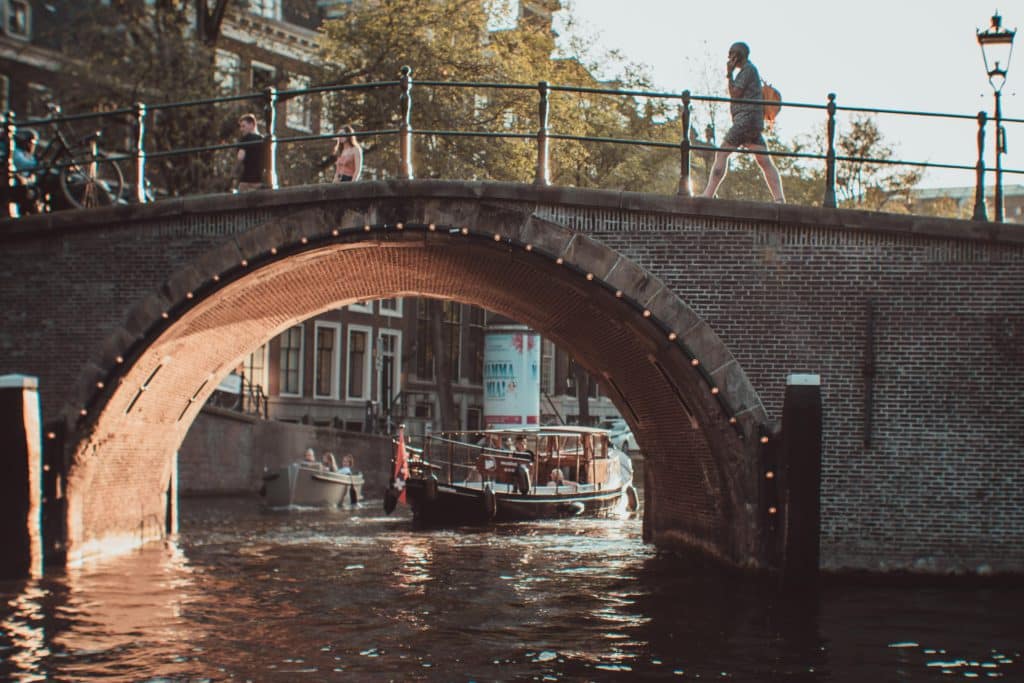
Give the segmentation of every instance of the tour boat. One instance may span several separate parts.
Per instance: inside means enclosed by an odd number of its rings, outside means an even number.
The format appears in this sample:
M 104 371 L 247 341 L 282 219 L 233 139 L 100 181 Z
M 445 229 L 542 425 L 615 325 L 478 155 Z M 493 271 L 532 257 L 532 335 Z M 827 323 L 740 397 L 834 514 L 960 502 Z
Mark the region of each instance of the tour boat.
M 551 426 L 531 429 L 492 429 L 481 432 L 447 432 L 428 435 L 421 450 L 406 449 L 401 431 L 395 457 L 393 483 L 385 493 L 384 508 L 390 514 L 400 501 L 411 505 L 414 521 L 431 524 L 529 520 L 638 510 L 638 495 L 632 483 L 632 465 L 628 455 L 611 447 L 606 430 L 574 426 Z
M 263 477 L 264 484 L 261 492 L 265 497 L 265 504 L 270 507 L 302 506 L 319 507 L 334 507 L 348 503 L 354 504 L 362 498 L 363 475 L 359 473 L 345 473 L 325 470 L 319 466 L 296 462 L 272 472 L 265 473 Z

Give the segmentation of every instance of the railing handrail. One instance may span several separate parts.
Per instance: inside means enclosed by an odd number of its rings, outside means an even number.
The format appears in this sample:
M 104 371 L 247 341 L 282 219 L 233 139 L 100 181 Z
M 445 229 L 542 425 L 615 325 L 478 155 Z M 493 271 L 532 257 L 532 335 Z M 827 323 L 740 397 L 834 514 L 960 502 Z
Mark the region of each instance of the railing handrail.
M 480 81 L 426 80 L 413 82 L 411 69 L 403 66 L 401 79 L 343 84 L 335 83 L 283 90 L 271 88 L 258 92 L 153 104 L 138 103 L 129 108 L 69 114 L 18 121 L 12 111 L 7 113 L 0 134 L 0 154 L 7 158 L 0 165 L 6 175 L 0 182 L 7 193 L 13 179 L 13 135 L 21 127 L 62 124 L 85 120 L 127 119 L 135 125 L 135 150 L 106 156 L 107 161 L 136 161 L 136 198 L 145 202 L 145 160 L 210 153 L 237 148 L 237 142 L 159 150 L 145 147 L 146 118 L 152 112 L 247 101 L 262 103 L 268 128 L 265 132 L 271 162 L 268 171 L 271 188 L 276 188 L 276 146 L 338 138 L 338 132 L 278 135 L 275 112 L 277 104 L 298 97 L 327 93 L 392 88 L 399 88 L 400 126 L 360 131 L 360 137 L 398 136 L 401 161 L 398 177 L 413 178 L 411 138 L 429 136 L 467 138 L 537 140 L 537 184 L 548 184 L 548 144 L 550 140 L 681 149 L 679 194 L 689 195 L 689 169 L 691 152 L 721 151 L 751 153 L 748 149 L 724 147 L 690 139 L 690 109 L 695 102 L 765 104 L 827 112 L 828 121 L 828 152 L 820 153 L 773 150 L 758 153 L 782 157 L 826 161 L 825 207 L 835 207 L 834 165 L 843 162 L 976 171 L 976 219 L 985 219 L 983 202 L 985 173 L 995 171 L 999 188 L 1002 174 L 1024 174 L 1024 169 L 1003 169 L 1000 157 L 994 170 L 984 163 L 984 137 L 988 116 L 983 112 L 973 115 L 954 113 L 839 105 L 831 93 L 827 103 L 746 99 L 694 94 L 687 90 L 677 93 L 642 89 L 562 85 L 544 82 L 536 84 Z M 835 118 L 837 112 L 862 113 L 978 121 L 978 159 L 974 165 L 837 155 L 834 150 Z M 577 135 L 551 130 L 548 123 L 549 99 L 555 93 L 672 100 L 679 102 L 684 130 L 680 142 L 620 137 Z M 416 88 L 457 88 L 478 91 L 491 89 L 539 93 L 539 130 L 457 130 L 417 129 L 412 126 L 412 90 Z M 1024 123 L 1024 118 L 999 118 L 1000 125 Z

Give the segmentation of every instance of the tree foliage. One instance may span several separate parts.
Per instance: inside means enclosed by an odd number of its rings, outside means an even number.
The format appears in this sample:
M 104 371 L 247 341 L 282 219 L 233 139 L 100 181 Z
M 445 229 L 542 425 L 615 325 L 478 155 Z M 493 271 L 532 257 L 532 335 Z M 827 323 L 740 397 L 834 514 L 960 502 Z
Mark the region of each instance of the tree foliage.
M 559 85 L 587 87 L 641 87 L 648 84 L 643 74 L 622 61 L 624 76 L 608 83 L 597 83 L 590 69 L 573 58 L 554 58 L 554 37 L 547 22 L 522 16 L 511 29 L 489 30 L 489 22 L 506 3 L 475 0 L 357 0 L 346 17 L 323 24 L 321 42 L 331 81 L 338 83 L 363 83 L 396 80 L 402 65 L 413 66 L 411 125 L 415 132 L 414 164 L 417 177 L 532 181 L 536 170 L 536 133 L 539 127 L 539 90 L 532 85 L 544 81 Z M 551 177 L 558 184 L 652 191 L 673 191 L 678 181 L 678 151 L 558 139 L 551 141 Z M 554 136 L 630 138 L 678 143 L 679 132 L 663 120 L 672 107 L 658 102 L 641 103 L 632 98 L 593 94 L 551 92 L 549 108 L 550 131 Z M 371 134 L 366 143 L 367 163 L 386 176 L 398 168 L 398 146 L 394 135 L 374 135 L 374 131 L 394 130 L 401 124 L 401 110 L 396 87 L 345 93 L 334 106 L 336 128 L 347 123 Z M 475 89 L 416 85 L 419 81 L 452 81 L 518 84 L 523 87 Z M 492 132 L 502 137 L 432 135 L 426 131 Z
M 899 213 L 907 213 L 911 200 L 910 191 L 920 182 L 921 174 L 918 170 L 903 170 L 899 167 L 885 163 L 893 159 L 893 149 L 885 143 L 881 132 L 873 119 L 865 115 L 854 118 L 848 131 L 837 138 L 837 155 L 856 159 L 838 162 L 836 173 L 836 195 L 841 204 L 850 207 Z
M 65 1 L 56 4 L 57 29 L 49 39 L 65 56 L 65 65 L 56 84 L 61 104 L 66 112 L 111 111 L 142 101 L 151 107 L 160 103 L 210 98 L 221 94 L 216 78 L 212 46 L 213 31 L 219 28 L 216 5 L 203 23 L 207 42 L 196 40 L 197 10 L 209 11 L 209 3 L 180 0 L 156 0 L 152 5 L 142 0 L 117 0 L 107 3 L 90 0 Z M 239 105 L 207 106 L 149 110 L 145 144 L 150 157 L 146 174 L 159 189 L 174 194 L 189 194 L 221 187 L 230 172 L 224 154 L 159 157 L 161 151 L 215 144 L 234 137 Z M 128 152 L 134 145 L 134 116 L 126 115 L 117 119 L 103 119 L 104 147 L 113 152 Z M 96 122 L 77 124 L 79 130 Z

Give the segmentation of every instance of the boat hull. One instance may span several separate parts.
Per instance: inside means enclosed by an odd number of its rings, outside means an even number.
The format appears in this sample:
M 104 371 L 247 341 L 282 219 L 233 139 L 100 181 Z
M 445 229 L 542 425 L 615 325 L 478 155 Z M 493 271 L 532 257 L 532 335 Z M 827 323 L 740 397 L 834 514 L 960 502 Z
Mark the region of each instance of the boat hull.
M 264 493 L 266 506 L 273 507 L 302 506 L 307 507 L 331 507 L 358 502 L 362 497 L 363 478 L 361 474 L 344 474 L 306 467 L 299 464 L 293 464 L 264 475 Z
M 426 524 L 471 524 L 495 521 L 524 521 L 570 517 L 583 515 L 596 516 L 624 509 L 627 486 L 601 490 L 564 493 L 544 492 L 519 493 L 512 487 L 499 484 L 485 486 L 479 483 L 443 484 L 424 479 L 410 479 L 406 484 L 406 499 L 412 508 L 415 522 Z

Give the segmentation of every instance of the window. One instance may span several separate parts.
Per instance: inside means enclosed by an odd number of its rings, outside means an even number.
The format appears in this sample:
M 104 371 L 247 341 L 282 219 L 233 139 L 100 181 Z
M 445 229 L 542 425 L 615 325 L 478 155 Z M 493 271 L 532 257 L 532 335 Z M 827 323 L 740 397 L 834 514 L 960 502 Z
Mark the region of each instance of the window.
M 280 365 L 280 395 L 285 396 L 302 396 L 302 366 L 304 331 L 304 326 L 295 326 L 281 334 Z
M 462 306 L 459 302 L 445 301 L 443 309 L 444 313 L 443 320 L 446 326 L 443 330 L 444 340 L 447 346 L 448 359 L 451 372 L 451 379 L 457 382 L 460 378 L 461 338 Z
M 483 382 L 482 374 L 484 342 L 485 310 L 472 305 L 468 310 L 468 345 L 471 361 L 468 370 L 468 378 L 471 383 L 479 385 Z
M 339 343 L 341 332 L 340 324 L 336 323 L 317 321 L 314 326 L 315 330 L 314 387 L 314 398 L 337 399 L 339 382 Z
M 312 112 L 309 95 L 296 95 L 287 101 L 287 107 L 286 122 L 287 126 L 293 129 L 308 132 L 312 132 Z M 310 77 L 301 75 L 294 75 L 289 78 L 288 85 L 289 90 L 310 88 Z
M 433 342 L 430 325 L 430 301 L 420 297 L 417 301 L 417 325 L 416 348 L 416 376 L 422 380 L 434 380 L 434 355 Z
M 418 300 L 417 323 L 417 340 L 416 351 L 417 355 L 416 376 L 422 380 L 434 380 L 434 350 L 430 316 L 431 300 L 422 298 Z M 460 378 L 461 326 L 462 318 L 462 306 L 459 302 L 445 301 L 442 305 L 442 338 L 445 346 L 444 350 L 451 368 L 451 379 L 457 382 Z
M 348 306 L 349 310 L 354 312 L 369 313 L 373 314 L 373 301 L 367 301 L 352 304 Z
M 397 330 L 385 330 L 381 329 L 379 334 L 376 354 L 378 362 L 378 395 L 386 415 L 391 413 L 391 401 L 401 392 L 401 354 L 401 332 Z
M 466 424 L 466 430 L 477 430 L 483 428 L 482 419 L 483 409 L 480 407 L 467 407 Z
M 253 91 L 261 91 L 269 87 L 276 85 L 276 71 L 273 66 L 253 61 L 251 65 L 251 87 Z
M 8 36 L 22 40 L 27 40 L 30 38 L 31 26 L 31 9 L 28 0 L 5 0 L 4 9 L 5 9 L 4 26 L 5 32 Z
M 556 353 L 554 343 L 546 339 L 542 339 L 541 346 L 541 381 L 540 385 L 543 392 L 550 396 L 556 394 L 555 381 L 555 363 Z
M 282 16 L 282 0 L 248 0 L 249 11 L 254 14 L 270 19 L 281 20 Z
M 348 330 L 347 361 L 347 386 L 346 399 L 351 400 L 370 400 L 370 354 L 369 342 L 371 337 L 372 329 L 364 326 L 349 325 Z
M 265 396 L 268 390 L 268 382 L 266 362 L 267 354 L 267 345 L 263 345 L 250 354 L 243 363 L 243 371 L 250 388 L 245 395 L 245 409 L 248 413 L 257 411 L 260 407 L 257 403 L 257 398 L 260 394 Z
M 215 54 L 215 78 L 222 91 L 227 94 L 235 94 L 238 90 L 238 78 L 241 68 L 241 60 L 239 56 L 226 50 L 216 49 Z
M 394 298 L 392 299 L 381 299 L 379 302 L 379 311 L 382 316 L 402 317 L 403 313 L 403 300 L 400 298 Z

